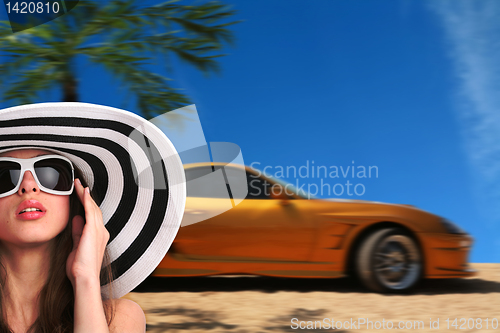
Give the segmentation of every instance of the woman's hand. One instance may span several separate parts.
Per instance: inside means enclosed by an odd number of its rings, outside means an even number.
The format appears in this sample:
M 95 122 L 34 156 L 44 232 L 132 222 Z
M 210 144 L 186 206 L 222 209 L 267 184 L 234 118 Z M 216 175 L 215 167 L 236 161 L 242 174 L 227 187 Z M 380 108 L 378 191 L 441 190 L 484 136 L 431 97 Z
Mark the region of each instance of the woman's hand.
M 75 190 L 85 209 L 85 222 L 82 216 L 75 216 L 72 221 L 72 226 L 73 248 L 67 259 L 66 272 L 74 288 L 76 279 L 92 280 L 96 278 L 98 282 L 104 253 L 109 237 L 109 233 L 103 223 L 102 214 L 100 209 L 90 195 L 88 186 L 85 189 L 77 178 L 75 181 Z
M 122 300 L 110 300 L 116 309 L 114 318 L 109 328 L 105 315 L 100 290 L 100 271 L 106 246 L 109 239 L 109 233 L 103 223 L 101 210 L 90 196 L 89 189 L 82 186 L 79 180 L 75 180 L 75 190 L 85 209 L 85 220 L 80 216 L 75 216 L 72 221 L 73 248 L 67 259 L 66 272 L 73 286 L 75 296 L 74 319 L 74 333 L 82 333 L 137 332 L 145 333 L 145 318 L 142 309 L 136 304 L 130 301 Z

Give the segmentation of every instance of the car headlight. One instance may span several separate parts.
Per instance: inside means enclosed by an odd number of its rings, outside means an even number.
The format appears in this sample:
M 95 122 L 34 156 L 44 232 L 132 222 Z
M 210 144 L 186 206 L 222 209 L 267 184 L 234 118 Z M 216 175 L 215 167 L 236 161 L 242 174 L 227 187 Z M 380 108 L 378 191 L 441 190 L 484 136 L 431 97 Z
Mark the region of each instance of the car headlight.
M 440 222 L 442 222 L 441 223 L 447 231 L 448 233 L 453 234 L 467 234 L 464 230 L 457 225 L 450 221 L 446 219 L 442 218 Z

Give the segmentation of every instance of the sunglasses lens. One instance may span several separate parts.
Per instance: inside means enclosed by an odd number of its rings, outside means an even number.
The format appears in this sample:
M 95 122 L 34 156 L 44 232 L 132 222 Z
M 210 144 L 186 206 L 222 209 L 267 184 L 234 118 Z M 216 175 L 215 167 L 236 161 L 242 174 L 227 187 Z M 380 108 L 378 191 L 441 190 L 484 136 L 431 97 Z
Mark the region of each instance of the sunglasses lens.
M 21 167 L 18 163 L 6 161 L 0 161 L 0 194 L 6 193 L 14 189 L 18 185 L 20 175 Z
M 71 189 L 73 181 L 72 167 L 69 163 L 63 160 L 54 158 L 50 158 L 35 162 L 34 166 L 35 172 L 39 181 L 41 185 L 48 189 L 59 191 L 68 191 Z

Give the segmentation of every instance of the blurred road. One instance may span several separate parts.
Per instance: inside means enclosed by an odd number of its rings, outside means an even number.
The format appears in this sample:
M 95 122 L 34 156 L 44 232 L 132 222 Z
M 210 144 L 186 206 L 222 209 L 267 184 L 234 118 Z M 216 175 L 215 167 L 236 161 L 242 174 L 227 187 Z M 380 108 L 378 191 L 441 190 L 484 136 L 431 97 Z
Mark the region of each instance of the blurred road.
M 184 278 L 149 278 L 133 292 L 125 296 L 141 305 L 146 314 L 147 322 L 147 332 L 235 332 L 239 333 L 270 332 L 400 332 L 404 331 L 433 332 L 500 332 L 500 264 L 472 264 L 480 272 L 476 277 L 465 279 L 427 280 L 420 284 L 410 295 L 383 295 L 367 292 L 351 279 L 285 279 L 247 276 L 233 277 Z M 334 324 L 341 320 L 345 325 L 342 329 L 330 330 L 326 324 Z M 364 318 L 374 324 L 361 324 L 360 318 Z M 316 321 L 317 329 L 306 329 Z M 407 329 L 399 329 L 396 325 L 406 325 Z M 430 319 L 434 324 L 434 329 L 430 328 Z M 393 329 L 387 329 L 391 325 L 388 321 L 392 321 Z M 452 325 L 455 317 L 457 326 Z M 497 330 L 490 326 L 497 324 Z M 436 321 L 439 317 L 439 329 Z M 449 327 L 446 318 L 450 318 Z M 380 329 L 375 328 L 380 324 Z

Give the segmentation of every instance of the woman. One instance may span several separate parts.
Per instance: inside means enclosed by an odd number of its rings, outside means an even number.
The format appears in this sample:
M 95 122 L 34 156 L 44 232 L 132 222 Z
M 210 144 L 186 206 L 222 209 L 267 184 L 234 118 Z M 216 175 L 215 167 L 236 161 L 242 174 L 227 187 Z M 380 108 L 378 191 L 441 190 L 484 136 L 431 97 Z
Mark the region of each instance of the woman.
M 114 299 L 127 293 L 151 273 L 166 252 L 180 224 L 185 198 L 185 190 L 182 166 L 170 142 L 155 128 L 141 118 L 121 110 L 80 103 L 50 103 L 13 108 L 0 111 L 0 241 L 0 259 L 3 269 L 0 273 L 1 331 L 10 332 L 145 332 L 145 316 L 138 305 L 128 300 Z M 100 206 L 91 197 L 89 188 L 81 184 L 90 181 Z M 73 181 L 73 164 L 82 170 L 82 175 Z M 110 271 L 114 273 L 114 283 L 108 283 Z M 85 212 L 78 212 L 79 201 L 83 206 Z M 103 264 L 107 248 L 110 254 Z

